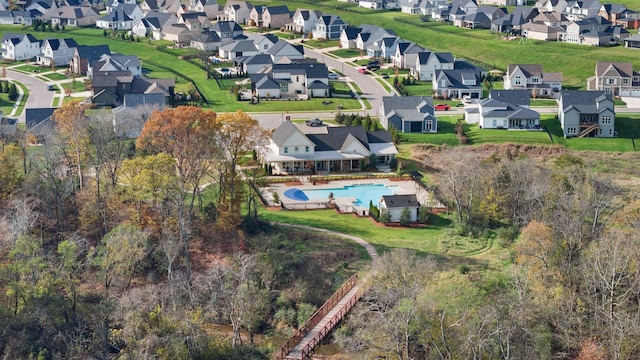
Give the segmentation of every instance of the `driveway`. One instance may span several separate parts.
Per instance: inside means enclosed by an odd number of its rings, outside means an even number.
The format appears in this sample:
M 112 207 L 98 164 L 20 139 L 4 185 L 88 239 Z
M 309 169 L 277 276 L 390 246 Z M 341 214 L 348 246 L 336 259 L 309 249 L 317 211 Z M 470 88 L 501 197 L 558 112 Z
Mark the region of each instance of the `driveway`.
M 25 110 L 18 118 L 18 123 L 25 123 L 25 114 L 27 108 L 46 108 L 51 107 L 54 93 L 52 91 L 48 91 L 48 87 L 47 83 L 33 76 L 14 71 L 7 69 L 7 79 L 15 80 L 25 85 L 29 91 L 29 95 L 25 106 Z

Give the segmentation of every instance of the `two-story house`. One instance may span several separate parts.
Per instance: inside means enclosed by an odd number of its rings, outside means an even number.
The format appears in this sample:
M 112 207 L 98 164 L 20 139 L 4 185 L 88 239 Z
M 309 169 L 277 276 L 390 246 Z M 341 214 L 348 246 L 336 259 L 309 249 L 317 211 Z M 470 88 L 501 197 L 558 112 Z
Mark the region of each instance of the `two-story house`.
M 560 96 L 558 117 L 565 137 L 612 137 L 616 136 L 615 129 L 615 115 L 614 102 L 611 95 L 607 94 L 603 91 L 563 91 Z
M 209 19 L 216 19 L 220 15 L 224 13 L 223 7 L 214 0 L 189 0 L 188 10 L 195 12 L 204 12 Z
M 279 29 L 283 27 L 291 21 L 291 14 L 288 7 L 285 5 L 280 6 L 268 6 L 264 9 L 262 17 L 262 26 L 273 29 Z
M 432 81 L 436 70 L 442 69 L 453 70 L 454 66 L 455 60 L 452 54 L 443 52 L 441 53 L 425 51 L 417 53 L 416 64 L 411 68 L 411 74 L 413 76 L 421 81 Z
M 322 15 L 322 11 L 306 9 L 298 8 L 295 12 L 292 17 L 292 22 L 284 26 L 288 31 L 292 31 L 296 33 L 307 33 L 312 31 L 315 27 L 319 17 Z
M 480 99 L 482 94 L 482 87 L 479 75 L 477 72 L 466 70 L 455 70 L 436 70 L 435 76 L 432 82 L 434 97 L 445 99 L 460 99 L 464 97 Z
M 195 32 L 207 29 L 211 27 L 211 23 L 205 12 L 195 12 L 189 11 L 182 13 L 178 14 L 177 19 L 177 24 L 184 24 L 190 31 Z
M 304 59 L 304 47 L 301 45 L 295 45 L 283 40 L 278 40 L 268 51 L 268 53 L 271 57 L 273 63 L 282 63 L 284 59 L 293 60 L 297 60 Z
M 414 132 L 431 133 L 437 132 L 437 120 L 434 113 L 433 101 L 431 97 L 421 96 L 384 96 L 379 111 L 380 123 L 388 130 L 391 126 L 395 127 L 399 132 L 406 133 Z
M 560 32 L 558 40 L 576 44 L 581 44 L 593 46 L 602 46 L 622 43 L 624 39 L 630 36 L 629 32 L 621 26 L 612 26 L 611 22 L 599 16 L 596 16 L 573 22 L 567 24 L 566 32 Z
M 127 72 L 133 76 L 137 76 L 142 75 L 142 65 L 137 55 L 125 55 L 117 53 L 106 53 L 101 55 L 99 59 L 90 63 L 87 70 L 87 76 L 92 78 L 95 73 L 122 72 Z
M 219 49 L 219 57 L 229 60 L 233 60 L 239 57 L 247 56 L 251 56 L 259 54 L 259 52 L 252 40 L 238 40 L 240 41 L 235 41 L 222 46 Z
M 532 21 L 535 17 L 539 15 L 539 11 L 535 8 L 519 6 L 510 11 L 512 12 L 496 19 L 491 22 L 491 30 L 495 32 L 506 33 L 520 33 L 520 29 L 522 25 Z
M 591 91 L 603 91 L 607 94 L 617 96 L 640 97 L 640 74 L 633 69 L 633 64 L 629 62 L 597 62 L 595 68 L 595 75 L 587 79 L 587 89 Z
M 224 10 L 224 14 L 220 20 L 233 21 L 240 24 L 245 24 L 250 17 L 250 15 L 253 5 L 247 1 L 243 1 L 229 0 L 225 5 Z
M 411 14 L 416 14 L 426 16 L 432 16 L 433 12 L 438 9 L 447 8 L 447 2 L 444 0 L 406 0 L 400 2 L 401 12 Z
M 2 39 L 2 58 L 17 61 L 25 60 L 34 58 L 40 54 L 42 41 L 38 40 L 30 34 L 26 34 L 4 33 Z
M 562 73 L 552 72 L 543 72 L 543 65 L 535 64 L 509 64 L 507 72 L 504 76 L 504 88 L 507 90 L 528 90 L 531 97 L 548 97 L 558 92 L 562 89 Z
M 323 15 L 319 17 L 313 30 L 313 37 L 317 39 L 323 39 L 330 40 L 339 39 L 341 33 L 343 29 L 347 27 L 347 23 L 342 20 L 339 15 Z
M 106 54 L 107 55 L 111 54 L 110 50 L 108 45 L 79 45 L 75 50 L 72 60 L 70 64 L 70 68 L 71 72 L 77 75 L 85 75 L 87 72 L 90 65 L 95 62 L 100 60 L 101 57 Z
M 338 172 L 359 171 L 362 165 L 368 165 L 374 159 L 376 165 L 388 165 L 398 152 L 388 131 L 366 131 L 362 126 L 324 127 L 322 132 L 304 133 L 301 128 L 289 121 L 285 121 L 271 134 L 269 145 L 260 150 L 260 159 L 263 164 L 268 165 L 274 175 L 319 172 Z
M 107 13 L 109 13 L 113 11 L 120 5 L 124 4 L 135 5 L 137 4 L 136 0 L 108 0 L 105 5 L 105 9 Z
M 151 79 L 144 76 L 132 76 L 129 71 L 100 71 L 93 74 L 92 81 L 92 86 L 94 90 L 94 94 L 91 99 L 94 104 L 98 104 L 102 106 L 110 106 L 114 107 L 126 103 L 151 103 L 154 105 L 163 105 L 169 103 L 171 98 L 174 96 L 175 80 L 171 78 L 161 79 Z
M 47 39 L 43 41 L 41 48 L 41 54 L 37 57 L 36 61 L 39 65 L 48 66 L 58 66 L 67 65 L 72 61 L 75 49 L 78 45 L 73 38 L 68 38 L 66 39 Z
M 585 19 L 590 17 L 597 16 L 602 6 L 599 0 L 573 0 L 568 2 L 563 12 L 569 21 L 577 21 Z
M 90 26 L 94 25 L 100 16 L 98 12 L 91 7 L 69 6 L 64 6 L 50 9 L 43 17 L 44 21 L 51 21 L 52 26 L 56 26 L 54 25 L 73 27 Z
M 144 16 L 142 9 L 136 4 L 119 4 L 108 13 L 100 18 L 96 21 L 96 27 L 99 28 L 117 30 L 131 30 L 134 24 L 142 19 Z
M 241 26 L 237 22 L 233 21 L 219 21 L 212 24 L 210 31 L 216 32 L 220 38 L 223 45 L 229 44 L 234 41 L 234 39 L 241 37 L 243 34 L 243 30 Z
M 273 64 L 271 68 L 271 72 L 267 74 L 257 74 L 251 76 L 252 89 L 257 97 L 262 98 L 283 98 L 281 97 L 298 98 L 329 97 L 328 69 L 326 65 L 321 63 L 290 63 L 288 64 Z
M 391 57 L 392 65 L 400 69 L 403 69 L 407 67 L 412 66 L 415 64 L 418 53 L 426 51 L 425 49 L 419 45 L 413 42 L 407 41 L 397 43 L 396 48 L 395 54 Z
M 156 11 L 150 11 L 139 21 L 135 22 L 131 30 L 131 33 L 137 36 L 142 37 L 152 36 L 154 40 L 161 40 L 161 29 L 167 24 L 176 23 L 177 19 L 173 14 Z
M 528 90 L 492 90 L 487 98 L 480 101 L 477 107 L 471 107 L 465 108 L 465 119 L 467 123 L 473 123 L 478 124 L 480 128 L 487 129 L 530 130 L 541 130 L 539 113 L 530 109 L 530 99 Z
M 385 29 L 375 25 L 364 24 L 360 26 L 361 30 L 356 36 L 355 43 L 355 48 L 360 50 L 367 51 L 370 47 L 375 46 L 380 43 L 382 39 L 389 38 L 397 38 L 396 33 L 391 29 Z

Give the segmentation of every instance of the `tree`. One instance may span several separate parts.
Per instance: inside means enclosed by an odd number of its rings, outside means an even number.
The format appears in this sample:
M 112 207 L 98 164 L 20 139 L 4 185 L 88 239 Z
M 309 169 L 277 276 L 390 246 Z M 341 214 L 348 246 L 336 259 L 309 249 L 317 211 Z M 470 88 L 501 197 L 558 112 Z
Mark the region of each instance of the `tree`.
M 5 66 L 4 64 L 0 66 L 0 78 L 4 79 L 4 77 L 5 79 L 7 74 L 6 69 L 6 64 Z
M 406 207 L 402 209 L 400 216 L 399 221 L 402 226 L 406 226 L 410 225 L 412 221 L 411 216 L 411 210 L 407 207 Z
M 52 117 L 57 131 L 60 135 L 63 141 L 68 145 L 69 149 L 74 156 L 70 158 L 69 165 L 75 167 L 78 179 L 79 188 L 82 189 L 84 185 L 83 170 L 84 161 L 89 151 L 89 124 L 85 112 L 85 106 L 78 101 L 72 101 L 62 105 L 61 107 L 55 110 Z
M 222 128 L 215 112 L 203 110 L 193 106 L 181 106 L 181 107 L 154 112 L 150 119 L 146 122 L 136 142 L 137 148 L 152 154 L 164 152 L 174 159 L 179 181 L 179 189 L 176 200 L 177 217 L 179 226 L 179 237 L 183 245 L 188 275 L 190 278 L 191 273 L 189 247 L 191 221 L 194 214 L 194 206 L 204 180 L 206 176 L 210 175 L 215 166 L 216 162 L 220 160 L 220 150 L 215 140 L 215 134 Z
M 10 197 L 14 190 L 15 190 L 19 187 L 21 178 L 21 173 L 18 169 L 17 164 L 20 158 L 20 150 L 14 145 L 4 145 L 0 139 L 0 200 L 4 200 Z
M 218 223 L 222 229 L 230 230 L 239 223 L 241 206 L 244 193 L 243 188 L 240 183 L 238 168 L 240 158 L 246 155 L 251 151 L 264 145 L 267 137 L 265 130 L 261 128 L 257 120 L 239 110 L 234 113 L 226 113 L 218 117 L 221 126 L 216 135 L 216 141 L 222 153 L 222 161 L 218 164 L 220 192 L 218 202 L 218 211 L 222 214 Z
M 15 83 L 11 83 L 9 86 L 8 95 L 9 100 L 14 101 L 16 101 L 19 95 Z
M 109 291 L 114 282 L 121 287 L 128 289 L 139 262 L 146 256 L 148 234 L 136 227 L 123 225 L 119 225 L 110 232 L 102 239 L 101 244 L 98 250 L 97 265 L 101 268 L 103 277 L 103 282 L 107 296 L 109 296 Z

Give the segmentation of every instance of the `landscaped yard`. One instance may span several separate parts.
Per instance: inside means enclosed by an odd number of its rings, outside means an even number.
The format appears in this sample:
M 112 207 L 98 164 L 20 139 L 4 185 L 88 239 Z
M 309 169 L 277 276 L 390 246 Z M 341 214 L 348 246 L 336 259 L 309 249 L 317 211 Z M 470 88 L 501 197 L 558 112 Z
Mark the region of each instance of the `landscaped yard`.
M 58 73 L 59 72 L 54 72 L 52 73 L 44 74 L 43 76 L 50 80 L 56 81 L 61 80 L 65 80 L 69 78 L 64 74 Z
M 26 73 L 38 73 L 47 72 L 51 71 L 51 68 L 47 67 L 42 67 L 34 65 L 25 64 L 23 65 L 17 66 L 12 68 L 11 70 L 13 70 Z
M 337 40 L 322 40 L 310 39 L 308 40 L 304 40 L 304 45 L 316 48 L 324 49 L 325 48 L 334 47 L 339 45 L 339 41 Z
M 330 53 L 335 55 L 341 58 L 351 58 L 359 56 L 363 55 L 361 54 L 363 53 L 359 50 L 353 49 L 340 49 L 332 51 Z
M 12 110 L 13 106 L 13 102 L 8 99 L 8 94 L 6 93 L 0 93 L 0 109 L 2 112 L 2 114 L 6 116 L 10 114 Z
M 65 90 L 69 88 L 74 92 L 80 92 L 85 91 L 84 83 L 83 82 L 78 80 L 74 80 L 74 81 L 66 83 L 61 84 L 61 85 Z

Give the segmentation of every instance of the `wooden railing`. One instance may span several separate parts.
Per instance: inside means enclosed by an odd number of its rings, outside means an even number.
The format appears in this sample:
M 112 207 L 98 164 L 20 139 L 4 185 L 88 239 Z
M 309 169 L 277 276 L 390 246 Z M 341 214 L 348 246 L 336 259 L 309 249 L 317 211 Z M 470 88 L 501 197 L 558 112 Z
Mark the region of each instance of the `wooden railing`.
M 305 322 L 281 347 L 276 355 L 276 359 L 281 360 L 286 359 L 287 356 L 314 327 L 335 307 L 338 302 L 342 300 L 347 293 L 352 290 L 357 283 L 357 274 L 354 274 Z M 345 312 L 340 319 L 355 305 L 359 299 L 359 293 L 356 293 L 357 297 L 352 297 L 349 302 L 353 301 L 353 305 L 344 307 L 350 309 Z M 324 334 L 328 333 L 335 324 L 327 330 L 323 328 Z M 312 347 L 306 351 L 309 352 L 314 348 Z M 317 340 L 316 345 L 321 340 Z M 340 313 L 344 312 L 341 309 Z M 357 299 L 354 301 L 353 298 Z

